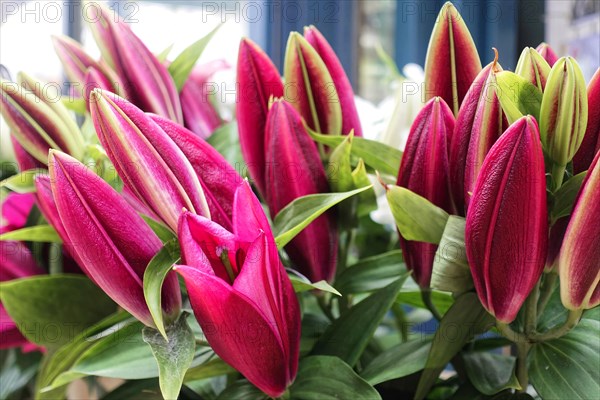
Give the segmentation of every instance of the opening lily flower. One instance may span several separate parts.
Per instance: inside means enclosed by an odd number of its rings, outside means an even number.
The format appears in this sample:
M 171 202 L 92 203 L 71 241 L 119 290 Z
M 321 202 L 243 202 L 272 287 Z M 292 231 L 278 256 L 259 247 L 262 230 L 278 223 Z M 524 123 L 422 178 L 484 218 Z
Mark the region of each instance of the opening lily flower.
M 252 192 L 248 182 L 243 182 L 236 191 L 233 212 L 233 233 L 204 217 L 188 212 L 181 214 L 178 233 L 184 265 L 175 266 L 175 270 L 184 278 L 194 313 L 202 328 L 207 340 L 217 355 L 239 371 L 251 382 L 270 396 L 279 397 L 294 380 L 298 366 L 300 331 L 300 309 L 294 290 L 279 258 L 277 248 L 266 217 L 258 200 Z

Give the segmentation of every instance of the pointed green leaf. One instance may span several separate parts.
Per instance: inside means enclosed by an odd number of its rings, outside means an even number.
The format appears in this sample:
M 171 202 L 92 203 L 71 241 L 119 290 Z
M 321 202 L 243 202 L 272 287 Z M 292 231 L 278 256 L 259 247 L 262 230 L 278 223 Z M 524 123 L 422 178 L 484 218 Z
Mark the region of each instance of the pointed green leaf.
M 449 218 L 435 256 L 434 261 L 431 282 L 431 288 L 447 292 L 462 293 L 473 288 L 473 282 L 468 262 L 466 257 L 465 242 L 465 218 L 452 215 Z
M 174 232 L 170 230 L 167 226 L 145 215 L 140 215 L 144 220 L 161 240 L 164 243 L 166 243 L 177 238 Z
M 333 322 L 319 339 L 313 349 L 312 354 L 332 355 L 338 357 L 346 362 L 351 366 L 355 365 L 374 333 L 379 324 L 394 302 L 398 293 L 408 276 L 406 273 L 404 276 L 368 297 L 343 314 L 340 318 Z
M 174 324 L 167 327 L 167 334 L 168 340 L 163 337 L 161 333 L 154 329 L 147 327 L 143 328 L 143 337 L 145 342 L 149 344 L 159 367 L 159 383 L 164 399 L 171 400 L 177 399 L 179 395 L 185 374 L 191 364 L 194 357 L 195 347 L 195 340 L 193 332 L 186 321 L 188 314 L 184 312 Z
M 168 70 L 171 75 L 172 76 L 178 91 L 181 91 L 191 72 L 194 66 L 202 54 L 209 42 L 221 26 L 223 24 L 220 24 L 206 35 L 188 47 L 178 55 L 173 62 L 169 65 Z
M 563 217 L 570 215 L 573 208 L 576 197 L 579 192 L 582 183 L 588 171 L 584 171 L 572 177 L 560 187 L 560 189 L 555 193 L 554 198 L 551 215 L 552 215 L 552 220 L 555 221 Z
M 374 385 L 390 380 L 400 378 L 422 370 L 425 366 L 427 358 L 431 345 L 431 337 L 425 337 L 401 343 L 383 352 L 372 360 L 361 373 L 362 377 L 371 384 Z
M 471 352 L 463 354 L 463 358 L 467 374 L 471 382 L 479 392 L 490 396 L 508 389 L 522 389 L 515 375 L 515 357 L 485 352 Z
M 30 193 L 36 191 L 35 184 L 35 177 L 39 175 L 48 175 L 48 171 L 44 169 L 33 169 L 24 171 L 5 179 L 0 182 L 0 187 L 9 189 L 15 192 L 20 193 Z
M 352 143 L 354 137 L 353 132 L 350 132 L 339 145 L 335 147 L 329 158 L 329 164 L 327 170 L 327 175 L 331 189 L 335 192 L 342 192 L 351 190 L 355 188 L 352 177 L 351 154 Z
M 24 241 L 37 242 L 58 243 L 62 243 L 62 240 L 54 228 L 50 225 L 38 225 L 36 226 L 28 227 L 1 234 L 0 239 L 2 241 Z
M 525 115 L 532 115 L 539 121 L 540 110 L 542 99 L 542 93 L 538 87 L 534 85 L 526 79 L 510 71 L 501 71 L 496 74 L 496 79 L 498 86 L 496 93 L 500 101 L 502 108 L 505 113 L 510 124 Z
M 326 292 L 331 293 L 337 296 L 341 296 L 341 294 L 333 287 L 330 284 L 323 280 L 313 283 L 296 276 L 290 275 L 289 277 L 294 289 L 295 293 L 300 293 L 312 290 L 318 290 Z
M 51 348 L 56 348 L 73 340 L 75 335 L 116 310 L 116 304 L 87 278 L 80 275 L 57 274 L 50 276 L 37 276 L 8 281 L 0 284 L 0 301 L 17 326 L 28 340 L 34 343 Z
M 273 231 L 278 248 L 282 248 L 307 226 L 319 216 L 332 207 L 341 202 L 372 187 L 367 185 L 367 187 L 356 189 L 348 192 L 316 194 L 304 196 L 296 199 L 280 211 L 275 217 L 273 223 Z
M 442 209 L 436 206 L 423 197 L 405 188 L 394 185 L 387 185 L 386 190 L 386 195 L 395 221 L 399 231 L 404 239 L 409 240 L 439 244 L 443 234 L 449 215 Z
M 353 138 L 351 153 L 355 156 L 363 159 L 365 164 L 378 171 L 386 175 L 396 176 L 399 170 L 402 154 L 400 150 L 386 145 L 377 141 L 367 139 L 360 137 Z M 315 132 L 308 129 L 309 134 L 316 142 L 324 144 L 332 148 L 334 148 L 345 140 L 345 136 L 340 136 L 326 135 Z
M 312 400 L 360 399 L 381 399 L 379 393 L 368 383 L 362 378 L 356 374 L 350 366 L 343 361 L 336 357 L 324 356 L 312 356 L 304 359 L 300 362 L 297 379 L 290 388 L 291 398 L 295 399 Z
M 173 265 L 180 259 L 180 253 L 178 241 L 176 239 L 166 243 L 156 255 L 152 259 L 149 263 L 144 273 L 143 282 L 143 288 L 145 300 L 151 314 L 159 332 L 160 332 L 166 340 L 167 336 L 164 325 L 162 306 L 162 289 L 163 283 L 167 275 L 171 270 Z
M 434 336 L 425 369 L 420 378 L 415 397 L 418 400 L 424 399 L 446 365 L 462 348 L 468 342 L 477 334 L 485 332 L 492 327 L 496 320 L 482 307 L 475 292 L 467 292 L 457 298 L 455 302 L 442 319 Z
M 368 292 L 380 289 L 388 285 L 399 278 L 407 272 L 405 264 L 403 262 L 402 252 L 399 250 L 394 250 L 389 252 L 366 258 L 361 260 L 345 269 L 335 280 L 335 285 L 338 290 L 345 294 Z

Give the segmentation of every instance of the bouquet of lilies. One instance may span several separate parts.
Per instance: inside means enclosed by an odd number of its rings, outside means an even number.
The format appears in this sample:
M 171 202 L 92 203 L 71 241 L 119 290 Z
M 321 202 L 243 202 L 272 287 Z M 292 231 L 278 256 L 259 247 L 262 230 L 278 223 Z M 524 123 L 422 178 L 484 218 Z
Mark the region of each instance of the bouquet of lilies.
M 79 43 L 65 37 L 52 38 L 70 84 L 70 92 L 59 100 L 48 92 L 46 84 L 21 72 L 14 81 L 1 80 L 1 114 L 9 128 L 19 171 L 3 181 L 0 282 L 0 398 L 65 399 L 69 383 L 83 378 L 100 398 L 229 399 L 346 399 L 411 398 L 420 399 L 597 398 L 600 394 L 600 128 L 600 68 L 587 85 L 574 57 L 558 58 L 548 45 L 524 49 L 514 72 L 502 69 L 498 52 L 484 68 L 463 18 L 451 3 L 445 3 L 436 21 L 427 53 L 422 108 L 413 121 L 404 151 L 364 138 L 350 81 L 326 38 L 314 26 L 290 34 L 282 72 L 254 42 L 244 38 L 239 46 L 235 119 L 225 122 L 207 85 L 223 61 L 194 66 L 216 29 L 171 60 L 168 51 L 154 55 L 126 24 L 99 4 L 89 27 L 102 54 L 99 61 L 88 55 Z M 369 214 L 377 209 L 376 190 L 384 193 L 397 226 L 375 224 Z M 114 378 L 110 391 L 102 382 Z

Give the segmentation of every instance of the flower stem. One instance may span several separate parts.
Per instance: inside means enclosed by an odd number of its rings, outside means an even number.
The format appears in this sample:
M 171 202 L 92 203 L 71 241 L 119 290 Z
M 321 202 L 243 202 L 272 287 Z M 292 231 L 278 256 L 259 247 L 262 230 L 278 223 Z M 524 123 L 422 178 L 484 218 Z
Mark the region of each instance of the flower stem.
M 558 190 L 562 185 L 565 171 L 566 167 L 565 166 L 561 166 L 553 163 L 551 172 L 554 184 L 554 191 Z
M 526 301 L 525 306 L 525 321 L 524 332 L 526 336 L 528 336 L 535 331 L 537 324 L 537 306 L 539 295 L 539 287 L 540 283 L 538 281 L 529 295 Z
M 584 310 L 570 310 L 566 320 L 563 324 L 557 327 L 551 329 L 543 333 L 530 336 L 530 340 L 534 342 L 539 342 L 557 339 L 565 335 L 578 324 Z
M 527 358 L 531 345 L 526 342 L 520 342 L 516 344 L 517 350 L 517 365 L 516 372 L 517 378 L 521 387 L 522 388 L 518 391 L 522 393 L 527 392 L 527 388 L 529 384 L 529 379 L 527 365 Z
M 542 287 L 537 310 L 538 315 L 541 315 L 544 311 L 554 291 L 556 282 L 558 277 L 557 273 L 552 272 L 547 274 L 546 275 Z
M 432 314 L 434 318 L 438 321 L 441 321 L 442 317 L 442 316 L 439 312 L 435 306 L 432 301 L 431 293 L 431 289 L 429 288 L 421 288 L 421 295 L 423 303 Z
M 514 331 L 508 324 L 497 321 L 496 327 L 501 334 L 503 336 L 509 340 L 515 343 L 527 342 L 528 340 L 526 336 L 522 333 Z

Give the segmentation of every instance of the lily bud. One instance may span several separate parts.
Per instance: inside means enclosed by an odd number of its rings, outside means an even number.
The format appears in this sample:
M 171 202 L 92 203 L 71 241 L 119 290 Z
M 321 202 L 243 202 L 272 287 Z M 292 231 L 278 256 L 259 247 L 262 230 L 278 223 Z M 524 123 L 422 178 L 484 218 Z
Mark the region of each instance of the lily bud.
M 124 84 L 129 100 L 145 111 L 158 114 L 183 124 L 183 119 L 179 95 L 174 82 L 167 69 L 132 31 L 129 26 L 106 7 L 96 3 L 94 9 L 100 13 L 96 16 L 88 18 L 90 29 L 101 51 L 103 58 L 117 73 L 120 80 Z
M 544 91 L 551 68 L 547 61 L 534 49 L 530 47 L 526 47 L 522 52 L 517 64 L 515 71 L 515 73 L 525 78 L 540 89 L 541 93 Z
M 103 62 L 94 60 L 91 56 L 86 53 L 80 43 L 67 36 L 52 36 L 52 40 L 54 45 L 55 50 L 63 66 L 65 73 L 77 92 L 82 95 L 87 99 L 89 95 L 86 91 L 86 76 L 89 69 L 94 68 L 97 74 L 102 76 L 102 80 L 110 83 L 106 88 L 111 87 L 114 93 L 122 94 L 123 86 L 120 82 L 115 72 L 107 65 Z
M 453 212 L 453 207 L 449 189 L 448 144 L 454 129 L 455 122 L 451 110 L 441 97 L 435 97 L 424 106 L 413 123 L 406 145 L 399 172 L 397 185 L 408 189 L 425 198 L 437 206 L 449 212 Z M 411 270 L 416 281 L 421 287 L 429 287 L 437 245 L 423 242 L 409 241 L 400 236 L 400 242 L 407 267 Z
M 267 118 L 269 101 L 271 97 L 279 98 L 283 96 L 284 90 L 280 75 L 275 66 L 269 58 L 254 42 L 246 38 L 240 42 L 237 67 L 237 80 L 239 91 L 239 96 L 236 113 L 238 120 L 239 137 L 242 154 L 253 182 L 264 198 L 266 192 L 265 171 L 265 126 Z
M 181 150 L 189 161 L 197 175 L 205 195 L 210 212 L 211 219 L 226 229 L 232 229 L 232 215 L 235 190 L 243 179 L 221 154 L 209 144 L 189 130 L 165 118 L 150 114 L 151 119 L 170 137 Z
M 563 57 L 554 64 L 550 73 L 543 96 L 540 111 L 540 128 L 542 144 L 547 155 L 557 166 L 564 168 L 571 160 L 579 148 L 585 133 L 588 115 L 588 104 L 586 87 L 582 72 L 575 60 L 570 57 Z M 562 182 L 562 174 L 558 179 Z
M 199 67 L 191 72 L 180 93 L 180 97 L 185 125 L 190 130 L 201 138 L 205 139 L 210 136 L 221 123 L 221 119 L 215 108 L 211 102 L 207 85 L 208 79 L 216 72 L 222 69 L 229 68 L 229 64 L 222 60 L 216 60 L 216 61 Z
M 118 85 L 113 84 L 110 80 L 97 69 L 94 67 L 89 67 L 85 75 L 84 82 L 84 97 L 86 101 L 86 107 L 89 112 L 89 101 L 92 90 L 98 88 L 114 93 L 118 93 Z
M 28 153 L 23 147 L 15 138 L 13 134 L 9 132 L 11 143 L 19 171 L 25 171 L 30 169 L 39 168 L 45 168 L 45 163 L 41 162 Z
M 90 104 L 92 119 L 100 140 L 119 175 L 130 189 L 173 230 L 177 230 L 177 222 L 183 208 L 210 218 L 210 212 L 199 180 L 191 165 L 181 150 L 165 132 L 146 114 L 129 102 L 111 93 L 96 89 L 91 92 Z
M 592 162 L 595 156 L 600 150 L 600 68 L 598 68 L 588 85 L 587 89 L 588 107 L 588 119 L 585 134 L 580 147 L 573 159 L 573 167 L 575 175 L 588 169 Z
M 552 48 L 547 43 L 543 42 L 536 48 L 536 50 L 548 63 L 550 67 L 554 66 L 554 65 L 558 59 L 558 57 Z
M 346 135 L 353 131 L 355 136 L 362 137 L 362 129 L 355 102 L 352 86 L 348 78 L 340 61 L 332 48 L 325 38 L 317 28 L 312 26 L 304 28 L 304 36 L 307 41 L 316 51 L 323 61 L 329 72 L 333 80 L 340 102 L 342 117 L 342 134 Z
M 600 200 L 600 151 L 593 161 L 583 182 L 577 197 L 565 235 L 558 259 L 558 267 L 560 279 L 561 299 L 565 308 L 572 310 L 592 308 L 600 304 L 600 270 L 597 263 L 600 258 Z
M 483 306 L 501 322 L 509 323 L 514 320 L 521 306 L 542 274 L 547 254 L 548 234 L 544 157 L 539 139 L 539 131 L 535 118 L 526 115 L 512 124 L 491 148 L 480 171 L 467 214 L 465 234 L 466 252 L 477 293 Z
M 497 96 L 496 72 L 503 71 L 496 58 L 493 62 L 487 65 L 478 75 L 469 89 L 464 99 L 457 118 L 454 132 L 450 146 L 450 167 L 451 189 L 458 214 L 465 215 L 477 177 L 486 155 L 491 147 L 507 127 L 508 123 Z
M 272 217 L 298 197 L 313 194 L 330 192 L 325 171 L 320 159 L 316 145 L 311 139 L 300 116 L 289 103 L 277 99 L 272 105 L 267 118 L 265 137 L 266 169 L 267 186 L 266 199 Z M 324 214 L 313 221 L 286 246 L 286 250 L 296 268 L 313 282 L 332 279 L 335 271 L 337 251 L 337 237 L 335 224 L 330 215 Z
M 83 139 L 75 121 L 71 119 L 66 108 L 55 98 L 49 98 L 49 93 L 46 87 L 40 82 L 36 81 L 20 73 L 19 78 L 22 84 L 10 82 L 4 80 L 0 80 L 0 111 L 10 129 L 11 134 L 28 153 L 44 164 L 47 164 L 48 149 L 59 149 L 76 157 L 80 157 L 83 147 Z
M 236 191 L 233 209 L 233 232 L 229 232 L 210 220 L 187 212 L 181 215 L 178 234 L 181 245 L 184 265 L 176 266 L 175 270 L 184 278 L 194 313 L 210 345 L 217 355 L 241 373 L 252 383 L 271 397 L 276 398 L 282 395 L 295 378 L 298 366 L 300 335 L 300 309 L 294 290 L 279 258 L 277 248 L 266 217 L 259 202 L 247 182 L 243 182 Z
M 86 274 L 118 304 L 147 326 L 154 327 L 153 319 L 146 304 L 143 292 L 143 276 L 148 263 L 162 247 L 162 242 L 128 203 L 109 185 L 78 161 L 63 153 L 51 151 L 49 158 L 49 167 L 53 197 L 66 234 L 71 240 L 72 249 L 77 255 L 76 259 Z M 181 306 L 181 298 L 177 277 L 173 272 L 166 277 L 163 287 L 162 304 L 163 310 L 167 316 L 172 318 L 178 314 Z
M 549 239 L 548 244 L 548 250 L 545 267 L 545 271 L 548 272 L 553 270 L 559 254 L 567 227 L 569 223 L 570 217 L 566 216 L 559 219 L 554 223 L 550 229 Z
M 455 116 L 458 114 L 460 106 L 470 86 L 482 68 L 478 53 L 470 33 L 462 17 L 452 3 L 446 2 L 440 11 L 433 29 L 428 48 L 425 64 L 425 75 L 426 101 L 436 96 L 442 97 L 452 110 Z
M 284 66 L 285 88 L 285 98 L 302 116 L 311 130 L 333 135 L 346 134 L 350 132 L 342 132 L 342 110 L 335 83 L 326 65 L 317 52 L 306 39 L 296 32 L 292 32 L 289 37 L 286 50 Z

